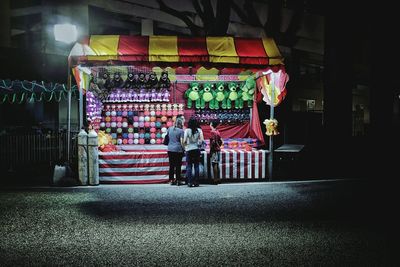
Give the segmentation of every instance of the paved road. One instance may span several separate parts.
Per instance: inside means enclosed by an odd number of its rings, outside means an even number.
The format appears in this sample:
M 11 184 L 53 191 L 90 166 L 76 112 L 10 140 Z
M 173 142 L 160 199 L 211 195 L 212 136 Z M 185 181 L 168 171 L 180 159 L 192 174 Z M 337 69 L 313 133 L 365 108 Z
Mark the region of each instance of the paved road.
M 249 183 L 213 185 L 202 185 L 197 188 L 179 187 L 167 185 L 101 185 L 96 187 L 40 188 L 4 188 L 0 190 L 0 266 L 31 265 L 81 265 L 168 266 L 312 266 L 318 265 L 339 266 L 394 266 L 392 241 L 392 226 L 387 209 L 382 209 L 383 200 L 379 202 L 372 200 L 378 195 L 376 189 L 365 181 L 323 181 L 280 183 Z

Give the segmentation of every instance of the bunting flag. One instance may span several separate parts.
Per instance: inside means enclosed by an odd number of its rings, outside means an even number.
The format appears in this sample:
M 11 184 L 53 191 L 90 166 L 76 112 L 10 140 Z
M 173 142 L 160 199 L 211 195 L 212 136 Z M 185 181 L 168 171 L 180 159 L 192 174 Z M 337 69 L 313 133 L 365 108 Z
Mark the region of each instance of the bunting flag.
M 90 74 L 89 74 L 84 70 L 78 67 L 74 67 L 72 72 L 75 78 L 75 80 L 79 90 L 82 90 L 83 93 L 86 93 L 86 90 L 89 88 L 90 84 Z
M 276 44 L 272 38 L 246 38 L 224 37 L 196 37 L 164 36 L 131 36 L 109 35 L 93 35 L 81 42 L 75 44 L 70 53 L 70 58 L 74 64 L 84 63 L 90 61 L 104 61 L 115 60 L 125 62 L 185 62 L 202 63 L 206 62 L 213 63 L 244 64 L 253 65 L 279 65 L 283 64 L 283 59 Z
M 257 80 L 256 78 L 257 89 L 263 96 L 263 101 L 267 103 L 268 105 L 272 105 L 276 106 L 280 104 L 286 96 L 286 85 L 289 79 L 288 75 L 283 68 L 275 72 L 271 70 L 260 72 L 257 73 Z M 274 90 L 274 97 L 272 100 L 272 90 Z M 275 84 L 272 89 L 271 83 Z

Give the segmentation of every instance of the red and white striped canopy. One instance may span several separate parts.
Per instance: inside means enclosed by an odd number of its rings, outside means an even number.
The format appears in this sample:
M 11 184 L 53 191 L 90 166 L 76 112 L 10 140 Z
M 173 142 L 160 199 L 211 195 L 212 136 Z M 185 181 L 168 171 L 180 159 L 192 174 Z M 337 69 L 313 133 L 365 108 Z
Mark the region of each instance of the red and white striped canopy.
M 189 63 L 218 63 L 258 65 L 283 65 L 283 59 L 273 39 L 269 38 L 259 38 L 219 37 L 189 37 L 167 36 L 131 36 L 109 35 L 93 35 L 81 42 L 75 44 L 71 51 L 69 56 L 73 65 L 91 62 L 117 61 L 124 62 L 161 62 L 180 63 L 184 62 Z

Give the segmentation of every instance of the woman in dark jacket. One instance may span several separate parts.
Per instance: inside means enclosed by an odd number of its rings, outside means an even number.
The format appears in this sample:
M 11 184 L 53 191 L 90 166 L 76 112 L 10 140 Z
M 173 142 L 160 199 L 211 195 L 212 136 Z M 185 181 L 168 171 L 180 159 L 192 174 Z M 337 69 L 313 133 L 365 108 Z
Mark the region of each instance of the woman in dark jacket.
M 184 155 L 184 150 L 182 146 L 182 141 L 184 136 L 183 125 L 183 121 L 181 117 L 177 117 L 173 127 L 172 125 L 167 131 L 169 138 L 168 146 L 169 170 L 169 181 L 171 185 L 181 185 L 181 173 L 182 159 Z

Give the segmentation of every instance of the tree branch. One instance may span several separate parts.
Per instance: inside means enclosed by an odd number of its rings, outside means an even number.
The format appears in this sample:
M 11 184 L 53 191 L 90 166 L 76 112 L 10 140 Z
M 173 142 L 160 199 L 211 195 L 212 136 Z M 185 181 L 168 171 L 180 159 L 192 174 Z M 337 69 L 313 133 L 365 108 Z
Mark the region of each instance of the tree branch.
M 249 19 L 246 13 L 244 12 L 243 12 L 242 8 L 240 8 L 233 0 L 232 7 L 232 8 L 234 11 L 239 17 L 242 21 L 249 24 Z
M 204 10 L 202 10 L 200 5 L 198 1 L 199 0 L 192 0 L 192 4 L 193 4 L 195 10 L 199 16 L 203 23 L 203 25 L 206 19 L 203 11 Z
M 254 7 L 253 2 L 252 0 L 246 0 L 243 6 L 243 9 L 247 11 L 246 12 L 248 16 L 249 21 L 248 24 L 258 27 L 262 26 L 258 15 Z
M 215 22 L 214 11 L 212 6 L 210 0 L 201 0 L 203 7 L 204 20 L 203 21 L 205 32 L 208 33 L 213 31 L 215 26 Z
M 305 6 L 303 1 L 295 1 L 295 4 L 292 17 L 290 21 L 287 29 L 284 35 L 284 43 L 290 47 L 294 45 L 295 45 L 298 40 L 297 33 L 301 26 L 304 15 L 304 10 Z
M 189 18 L 187 14 L 190 14 L 187 12 L 182 12 L 169 7 L 162 1 L 164 0 L 157 0 L 158 3 L 160 7 L 160 10 L 178 18 L 182 20 L 188 27 L 193 35 L 199 35 L 202 29 L 201 27 L 193 23 L 193 21 Z
M 283 5 L 282 0 L 270 0 L 268 3 L 268 17 L 266 22 L 264 25 L 264 30 L 268 37 L 277 38 L 280 34 L 280 29 L 282 18 L 282 11 Z
M 232 2 L 232 0 L 218 0 L 217 2 L 216 11 L 216 15 L 214 31 L 213 33 L 220 36 L 222 35 L 226 35 L 229 26 L 230 20 L 230 14 Z

